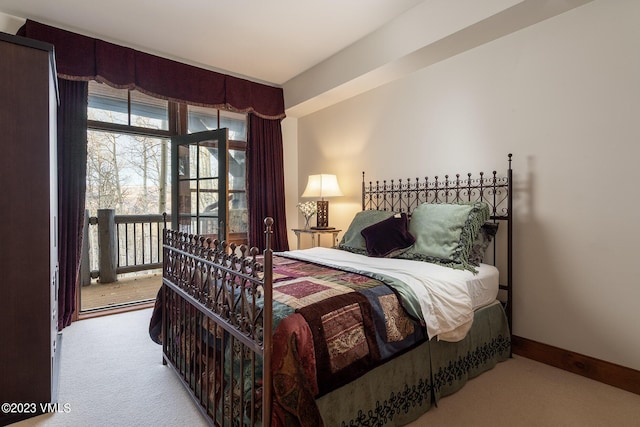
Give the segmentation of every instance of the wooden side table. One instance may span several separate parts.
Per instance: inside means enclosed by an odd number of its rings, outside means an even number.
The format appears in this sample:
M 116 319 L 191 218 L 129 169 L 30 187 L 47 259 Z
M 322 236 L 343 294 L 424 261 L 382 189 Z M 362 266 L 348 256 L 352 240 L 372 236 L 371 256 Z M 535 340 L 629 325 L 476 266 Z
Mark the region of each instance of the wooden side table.
M 320 246 L 320 239 L 321 235 L 326 234 L 331 234 L 333 238 L 332 243 L 332 247 L 336 247 L 338 244 L 338 234 L 343 230 L 339 229 L 291 229 L 296 234 L 297 240 L 297 249 L 300 249 L 300 238 L 301 234 L 310 234 L 312 241 L 312 247 Z M 317 241 L 315 240 L 317 235 Z

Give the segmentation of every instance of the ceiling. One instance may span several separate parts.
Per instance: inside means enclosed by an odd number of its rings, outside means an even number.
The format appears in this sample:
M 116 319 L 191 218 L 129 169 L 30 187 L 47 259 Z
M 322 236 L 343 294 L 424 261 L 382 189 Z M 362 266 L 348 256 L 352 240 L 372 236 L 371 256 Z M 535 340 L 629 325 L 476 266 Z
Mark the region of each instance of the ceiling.
M 112 0 L 108 2 L 92 0 L 1 0 L 0 12 L 20 18 L 26 18 L 190 64 L 271 84 L 281 85 L 347 47 L 423 1 L 419 0 L 187 0 Z

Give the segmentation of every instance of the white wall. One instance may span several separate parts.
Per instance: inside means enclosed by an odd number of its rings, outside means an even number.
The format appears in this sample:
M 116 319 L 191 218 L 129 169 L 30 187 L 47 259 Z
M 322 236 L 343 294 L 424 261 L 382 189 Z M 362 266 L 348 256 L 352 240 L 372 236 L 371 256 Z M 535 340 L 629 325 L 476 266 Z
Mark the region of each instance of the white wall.
M 20 27 L 25 23 L 25 19 L 20 18 L 0 12 L 0 31 L 11 34 L 15 34 Z
M 640 179 L 636 163 L 640 153 L 640 2 L 633 0 L 598 0 L 430 66 L 401 79 L 298 119 L 298 169 L 286 184 L 303 189 L 308 173 L 337 173 L 345 197 L 331 201 L 330 217 L 332 225 L 345 229 L 360 205 L 361 172 L 374 179 L 499 170 L 506 170 L 508 152 L 514 153 L 515 195 L 515 249 L 514 334 L 635 369 L 640 369 L 640 298 L 638 250 L 640 227 L 636 186 Z M 291 227 L 299 217 L 289 217 Z M 299 201 L 288 199 L 289 207 Z
M 293 177 L 297 176 L 298 160 L 298 149 L 297 144 L 298 122 L 296 119 L 286 118 L 281 122 L 283 138 L 284 173 L 285 177 Z M 291 180 L 285 184 L 285 198 L 288 202 L 286 206 L 286 210 L 288 234 L 288 239 L 290 243 L 290 249 L 296 249 L 295 242 L 295 236 L 291 229 L 298 227 L 299 213 L 296 207 L 297 200 L 303 189 L 298 190 L 297 181 Z M 276 228 L 281 225 L 275 224 Z

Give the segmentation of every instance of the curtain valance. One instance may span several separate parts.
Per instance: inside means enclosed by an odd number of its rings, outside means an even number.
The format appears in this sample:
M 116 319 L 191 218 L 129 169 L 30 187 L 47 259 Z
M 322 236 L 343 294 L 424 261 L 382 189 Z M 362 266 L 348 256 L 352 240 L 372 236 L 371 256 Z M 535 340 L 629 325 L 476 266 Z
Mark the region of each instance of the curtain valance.
M 89 37 L 36 22 L 29 19 L 17 34 L 53 44 L 55 48 L 56 62 L 59 77 L 69 80 L 97 80 L 118 88 L 136 89 L 146 94 L 173 101 L 216 108 L 224 108 L 241 112 L 249 112 L 266 119 L 281 119 L 285 117 L 283 92 L 281 88 L 274 87 L 200 68 Z

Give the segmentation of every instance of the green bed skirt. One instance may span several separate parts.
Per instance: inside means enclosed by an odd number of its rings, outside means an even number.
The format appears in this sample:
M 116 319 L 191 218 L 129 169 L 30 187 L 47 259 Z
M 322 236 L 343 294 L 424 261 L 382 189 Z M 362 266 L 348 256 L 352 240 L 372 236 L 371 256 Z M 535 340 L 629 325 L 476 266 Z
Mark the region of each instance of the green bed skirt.
M 470 379 L 492 368 L 498 363 L 510 357 L 510 335 L 504 310 L 498 302 L 475 311 L 473 327 L 462 341 L 454 343 L 433 340 L 422 344 L 410 351 L 378 367 L 343 387 L 317 399 L 317 404 L 326 426 L 400 426 L 415 420 L 430 409 L 440 398 L 456 392 Z

